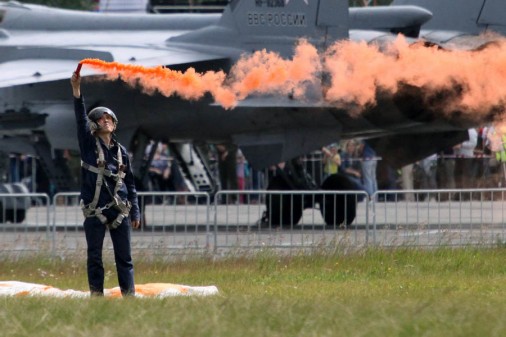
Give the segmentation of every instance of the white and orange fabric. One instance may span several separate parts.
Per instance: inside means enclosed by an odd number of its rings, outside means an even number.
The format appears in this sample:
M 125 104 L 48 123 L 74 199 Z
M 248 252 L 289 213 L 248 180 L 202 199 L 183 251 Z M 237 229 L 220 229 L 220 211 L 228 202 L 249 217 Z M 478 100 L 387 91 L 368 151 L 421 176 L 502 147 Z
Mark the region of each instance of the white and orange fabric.
M 216 286 L 193 286 L 165 283 L 149 283 L 145 284 L 135 284 L 136 293 L 135 297 L 158 298 L 162 298 L 176 296 L 206 296 L 219 294 Z M 65 290 L 46 285 L 15 281 L 0 281 L 0 296 L 37 296 L 85 298 L 90 296 L 90 292 L 69 289 Z M 114 298 L 121 298 L 121 293 L 119 287 L 109 289 L 105 289 L 104 292 L 105 297 Z

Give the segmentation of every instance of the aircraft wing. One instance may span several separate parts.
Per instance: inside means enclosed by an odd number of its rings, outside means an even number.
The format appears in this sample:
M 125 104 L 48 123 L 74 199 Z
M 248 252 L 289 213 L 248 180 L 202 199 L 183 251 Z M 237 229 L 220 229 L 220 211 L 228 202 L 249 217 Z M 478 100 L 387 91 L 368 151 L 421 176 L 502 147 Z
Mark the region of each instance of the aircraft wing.
M 80 12 L 10 2 L 0 4 L 0 88 L 60 80 L 68 78 L 80 60 L 87 58 L 98 58 L 102 60 L 151 66 L 163 65 L 168 67 L 184 64 L 192 65 L 201 62 L 224 60 L 241 53 L 227 51 L 225 56 L 219 52 L 213 53 L 212 47 L 200 52 L 198 45 L 207 45 L 213 40 L 225 47 L 235 42 L 238 34 L 243 35 L 238 45 L 242 50 L 259 49 L 269 46 L 274 50 L 281 46 L 280 54 L 292 51 L 293 40 L 287 40 L 289 44 L 273 36 L 271 28 L 276 26 L 285 30 L 285 35 L 306 36 L 310 38 L 316 34 L 316 40 L 321 41 L 320 32 L 302 22 L 305 32 L 291 29 L 295 22 L 288 25 L 274 21 L 270 23 L 255 22 L 256 16 L 248 12 L 233 15 L 237 18 L 234 31 L 227 31 L 218 25 L 221 15 L 210 14 L 148 15 L 118 15 Z M 430 19 L 430 12 L 413 6 L 400 6 L 396 9 L 386 10 L 380 8 L 372 9 L 352 10 L 351 21 L 351 28 L 364 29 L 364 22 L 368 22 L 367 28 L 379 29 L 377 35 L 384 36 L 386 31 L 407 31 Z M 320 14 L 318 26 L 334 26 L 335 16 L 329 17 Z M 348 9 L 339 5 L 334 4 L 321 13 L 347 13 Z M 347 27 L 338 25 L 328 31 L 336 36 L 347 36 Z M 82 76 L 88 76 L 96 73 L 83 69 Z M 303 1 L 299 11 L 306 10 L 307 2 Z M 192 35 L 192 31 L 205 39 L 201 41 Z M 201 32 L 207 27 L 211 27 L 207 36 Z M 370 40 L 377 38 L 369 34 L 366 38 Z M 309 16 L 300 19 L 310 21 Z M 243 28 L 242 22 L 248 22 Z M 264 6 L 257 3 L 257 8 Z M 255 35 L 250 31 L 255 28 Z M 282 5 L 277 3 L 274 8 Z
M 146 66 L 170 66 L 189 63 L 193 63 L 223 59 L 222 56 L 176 48 L 157 48 L 113 47 L 106 50 L 100 47 L 88 46 L 78 49 L 33 46 L 27 47 L 20 51 L 16 50 L 8 50 L 13 54 L 13 58 L 0 63 L 0 88 L 20 85 L 54 81 L 69 78 L 79 61 L 85 58 L 96 58 L 106 61 L 126 62 Z M 83 68 L 81 75 L 86 76 L 94 75 L 98 72 Z M 0 55 L 6 55 L 6 49 L 0 47 Z M 0 56 L 0 60 L 5 57 Z
M 5 87 L 54 81 L 68 78 L 80 60 L 87 58 L 98 58 L 102 60 L 137 64 L 145 66 L 166 66 L 215 60 L 223 57 L 207 52 L 201 52 L 180 47 L 172 47 L 167 44 L 167 39 L 216 23 L 220 16 L 212 14 L 206 15 L 185 14 L 160 16 L 148 15 L 108 14 L 73 11 L 34 5 L 26 5 L 15 2 L 0 3 L 0 87 Z M 83 76 L 95 74 L 83 69 Z
M 454 6 L 456 1 L 450 0 L 393 0 L 392 6 L 418 6 L 429 10 L 433 15 L 432 19 L 424 23 L 421 28 L 420 36 L 429 41 L 441 44 L 453 42 L 451 46 L 461 45 L 465 48 L 477 46 L 489 42 L 486 38 L 477 39 L 473 37 L 486 32 L 494 32 L 504 35 L 506 32 L 506 22 L 505 18 L 506 2 L 502 0 L 460 0 L 458 9 Z

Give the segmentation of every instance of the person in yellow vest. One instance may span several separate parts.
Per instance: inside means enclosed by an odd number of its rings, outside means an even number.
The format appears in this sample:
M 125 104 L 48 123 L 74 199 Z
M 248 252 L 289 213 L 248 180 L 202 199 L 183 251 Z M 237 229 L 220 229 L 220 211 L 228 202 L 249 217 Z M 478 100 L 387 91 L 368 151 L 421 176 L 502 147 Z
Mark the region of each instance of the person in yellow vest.
M 338 147 L 334 144 L 329 147 L 322 147 L 323 156 L 323 160 L 324 168 L 323 167 L 324 174 L 324 178 L 334 174 L 338 173 L 341 162 L 341 158 L 338 152 Z
M 499 167 L 499 171 L 498 172 L 500 177 L 498 180 L 498 186 L 500 187 L 505 185 L 506 179 L 506 133 L 503 133 L 496 130 L 496 128 L 490 128 L 487 136 L 490 143 L 491 152 L 495 153 L 495 159 Z
M 496 160 L 501 163 L 502 163 L 506 162 L 506 135 L 503 134 L 500 138 L 500 143 L 495 153 Z

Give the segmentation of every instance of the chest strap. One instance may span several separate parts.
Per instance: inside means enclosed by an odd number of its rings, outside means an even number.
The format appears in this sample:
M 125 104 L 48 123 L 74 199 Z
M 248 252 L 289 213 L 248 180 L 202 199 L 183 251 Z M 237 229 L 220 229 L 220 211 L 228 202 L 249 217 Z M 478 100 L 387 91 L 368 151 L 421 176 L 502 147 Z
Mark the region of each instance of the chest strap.
M 88 164 L 81 161 L 81 165 L 84 169 L 97 174 L 96 186 L 94 196 L 92 202 L 87 205 L 80 203 L 85 217 L 97 217 L 102 223 L 107 225 L 109 229 L 113 229 L 119 226 L 124 218 L 128 216 L 131 206 L 130 202 L 124 203 L 117 194 L 123 184 L 123 180 L 125 176 L 124 168 L 120 146 L 121 145 L 117 144 L 118 149 L 117 153 L 118 167 L 118 173 L 114 173 L 106 168 L 106 165 L 104 153 L 99 141 L 98 137 L 95 137 L 98 156 L 97 163 L 97 167 Z M 103 207 L 97 207 L 101 190 L 104 183 L 105 183 L 106 188 L 112 199 L 112 201 Z M 102 210 L 111 208 L 111 206 L 120 212 L 118 216 L 111 224 L 107 224 L 107 218 L 102 214 Z M 105 181 L 104 176 L 112 178 L 116 183 L 113 191 L 110 190 L 106 180 Z

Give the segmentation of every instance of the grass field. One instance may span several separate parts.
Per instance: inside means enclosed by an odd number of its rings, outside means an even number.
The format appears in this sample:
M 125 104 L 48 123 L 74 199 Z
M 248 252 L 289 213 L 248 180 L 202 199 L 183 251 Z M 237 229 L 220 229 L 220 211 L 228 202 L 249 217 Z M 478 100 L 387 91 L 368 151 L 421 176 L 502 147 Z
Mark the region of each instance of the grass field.
M 479 249 L 473 248 L 451 249 L 446 248 L 434 250 L 410 249 L 383 250 L 375 249 L 349 253 L 339 252 L 281 256 L 268 251 L 249 257 L 237 255 L 217 259 L 202 257 L 156 261 L 138 258 L 136 262 L 136 283 L 164 282 L 194 285 L 217 285 L 220 295 L 209 297 L 181 297 L 161 299 L 67 299 L 39 298 L 0 298 L 0 336 L 139 336 L 143 337 L 160 336 L 407 336 L 506 336 L 506 248 Z M 14 280 L 52 285 L 59 288 L 85 290 L 87 286 L 84 257 L 74 257 L 63 260 L 35 257 L 16 259 L 0 258 L 0 280 Z M 112 263 L 106 262 L 107 287 L 117 286 L 116 275 Z

